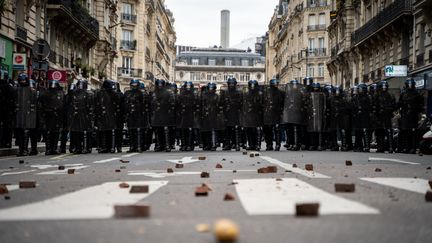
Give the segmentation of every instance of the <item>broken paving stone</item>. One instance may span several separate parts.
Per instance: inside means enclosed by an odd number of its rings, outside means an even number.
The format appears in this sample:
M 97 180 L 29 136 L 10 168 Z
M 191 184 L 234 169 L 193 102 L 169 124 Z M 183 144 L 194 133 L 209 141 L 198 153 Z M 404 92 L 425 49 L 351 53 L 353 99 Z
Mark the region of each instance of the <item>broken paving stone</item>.
M 214 227 L 214 234 L 218 242 L 236 242 L 238 238 L 239 234 L 239 227 L 233 221 L 226 219 L 222 219 L 215 222 Z
M 376 167 L 375 172 L 381 172 L 383 171 L 379 168 L 377 168 Z
M 128 188 L 131 186 L 127 183 L 123 182 L 124 183 L 120 183 L 119 186 L 121 188 Z
M 9 191 L 6 185 L 1 184 L 0 187 L 0 195 L 3 194 L 7 194 Z
M 297 164 L 293 164 L 292 166 L 293 168 L 297 168 L 298 167 Z
M 237 185 L 239 183 L 237 182 L 233 182 L 227 185 L 230 185 L 228 186 L 233 185 Z
M 255 156 L 252 152 L 249 156 L 252 158 L 255 157 Z
M 277 166 L 268 166 L 267 168 L 270 174 L 271 173 L 277 173 Z
M 257 164 L 261 164 L 262 163 L 258 161 Z
M 259 157 L 261 155 L 258 153 L 253 154 L 256 156 L 254 157 Z
M 118 173 L 122 171 L 120 169 L 116 169 L 115 172 Z
M 184 168 L 184 164 L 178 163 L 177 163 L 175 167 L 176 168 Z
M 335 184 L 335 191 L 338 192 L 355 192 L 355 184 Z
M 430 165 L 429 167 L 426 168 L 426 170 L 431 170 L 432 169 Z
M 313 171 L 314 169 L 313 168 L 313 164 L 306 164 L 305 166 L 305 170 L 309 171 Z
M 222 161 L 226 161 L 226 159 L 224 158 L 222 158 Z
M 115 214 L 114 214 L 116 218 L 134 218 L 149 217 L 150 215 L 150 206 L 146 205 L 115 205 L 114 208 Z
M 212 191 L 212 189 L 208 184 L 204 183 L 202 183 L 202 187 L 204 187 L 208 189 L 208 191 Z
M 220 164 L 218 164 L 217 163 L 216 168 L 221 169 L 224 167 Z
M 19 164 L 24 164 L 24 160 L 19 160 Z
M 235 199 L 234 195 L 233 195 L 230 193 L 226 193 L 224 197 L 224 201 L 234 201 Z
M 4 199 L 6 200 L 10 200 L 10 196 L 5 196 Z
M 346 160 L 345 165 L 348 166 L 352 166 L 353 165 L 351 160 Z
M 281 178 L 276 178 L 276 181 L 283 181 L 283 179 Z
M 267 167 L 262 167 L 264 168 L 260 168 L 256 171 L 259 173 L 269 173 L 269 171 Z
M 196 231 L 201 233 L 210 232 L 210 225 L 208 224 L 199 224 L 195 226 Z
M 432 202 L 432 191 L 427 191 L 425 195 L 425 200 L 428 202 Z
M 67 172 L 69 174 L 74 174 L 75 173 L 75 169 L 68 169 Z
M 121 163 L 129 163 L 131 161 L 125 160 L 120 160 Z
M 195 191 L 195 196 L 199 197 L 200 196 L 208 196 L 208 191 L 209 191 L 207 187 L 204 187 L 200 186 L 202 187 L 197 187 Z
M 205 156 L 202 156 L 198 157 L 198 160 L 206 160 L 206 157 Z
M 207 172 L 202 172 L 201 174 L 201 178 L 209 178 L 210 176 L 211 175 Z
M 130 192 L 131 193 L 148 193 L 149 191 L 149 186 L 147 185 L 135 185 L 131 187 Z
M 35 188 L 36 186 L 36 182 L 34 181 L 20 181 L 19 184 L 19 188 Z
M 173 173 L 174 172 L 172 168 L 168 168 L 167 171 L 167 173 Z
M 237 173 L 237 170 L 233 170 L 233 173 Z
M 297 204 L 296 207 L 296 216 L 305 216 L 314 217 L 318 216 L 319 212 L 319 204 L 317 203 L 307 203 L 303 204 Z
M 120 169 L 126 169 L 128 167 L 124 166 L 120 166 Z
M 58 165 L 58 170 L 65 170 L 65 166 L 61 165 L 59 167 Z
M 247 155 L 247 152 L 245 151 L 242 152 L 243 155 Z

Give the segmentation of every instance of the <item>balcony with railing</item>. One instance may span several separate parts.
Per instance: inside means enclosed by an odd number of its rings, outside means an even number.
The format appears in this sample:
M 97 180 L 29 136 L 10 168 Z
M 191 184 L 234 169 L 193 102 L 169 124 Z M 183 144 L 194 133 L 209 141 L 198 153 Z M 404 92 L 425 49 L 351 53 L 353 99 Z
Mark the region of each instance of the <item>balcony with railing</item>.
M 162 40 L 156 32 L 157 46 L 162 50 L 160 51 L 165 52 L 165 46 Z
M 131 23 L 136 24 L 137 22 L 137 16 L 132 14 L 122 13 L 121 16 L 121 20 L 125 23 Z
M 25 42 L 27 41 L 27 29 L 24 28 L 18 25 L 16 25 L 16 38 L 18 38 Z
M 125 67 L 119 67 L 117 73 L 118 76 L 121 77 L 135 77 L 139 78 L 142 77 L 143 71 L 142 69 L 138 69 Z
M 154 0 L 146 0 L 145 3 L 147 7 L 148 10 L 154 11 L 155 9 L 155 5 Z
M 331 48 L 331 58 L 336 58 L 338 54 L 339 48 L 339 44 L 336 44 L 335 46 Z
M 99 33 L 99 22 L 89 14 L 88 10 L 81 5 L 79 1 L 71 0 L 48 0 L 47 9 L 49 16 L 57 17 L 55 19 L 65 23 L 65 26 L 70 27 L 71 25 L 71 19 L 74 24 L 77 27 L 83 30 L 87 33 L 93 36 L 93 39 L 98 39 Z
M 307 28 L 308 31 L 319 31 L 326 30 L 326 24 L 320 24 L 318 25 L 308 25 Z
M 311 8 L 322 7 L 328 6 L 328 4 L 327 0 L 308 0 L 307 3 L 307 8 Z
M 125 50 L 136 50 L 137 43 L 136 40 L 121 40 L 121 42 L 120 49 Z
M 404 15 L 412 15 L 412 0 L 395 0 L 394 2 L 380 12 L 374 17 L 356 31 L 351 35 L 353 45 L 357 45 L 366 39 L 372 36 L 381 29 L 397 20 L 400 17 Z
M 308 56 L 311 57 L 322 57 L 327 55 L 326 50 L 326 48 L 313 48 L 311 49 L 312 48 L 308 49 Z

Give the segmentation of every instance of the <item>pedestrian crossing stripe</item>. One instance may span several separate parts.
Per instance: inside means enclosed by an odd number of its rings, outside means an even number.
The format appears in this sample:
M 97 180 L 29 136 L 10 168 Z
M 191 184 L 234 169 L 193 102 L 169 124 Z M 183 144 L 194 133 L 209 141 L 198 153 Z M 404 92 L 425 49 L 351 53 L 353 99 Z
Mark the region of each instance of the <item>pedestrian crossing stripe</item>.
M 305 182 L 295 178 L 283 178 L 281 182 L 274 179 L 248 179 L 234 180 L 237 193 L 240 200 L 247 214 L 252 215 L 295 215 L 295 204 L 304 203 L 320 203 L 319 214 L 324 215 L 359 214 L 380 214 L 379 210 L 361 203 L 328 193 Z
M 265 156 L 261 156 L 261 158 L 272 164 L 279 166 L 294 173 L 298 174 L 311 178 L 316 178 L 327 179 L 332 177 L 322 174 L 312 171 L 308 171 L 295 167 L 294 168 L 292 164 L 285 163 L 273 158 Z
M 130 186 L 137 185 L 149 185 L 149 193 L 129 193 L 129 189 L 123 189 L 119 187 L 119 182 L 110 182 L 84 189 L 42 201 L 0 210 L 0 221 L 36 220 L 68 220 L 91 219 L 102 219 L 114 217 L 114 205 L 123 205 L 134 204 L 150 195 L 162 187 L 168 184 L 168 181 L 135 181 L 131 182 L 127 182 Z
M 359 178 L 362 180 L 378 184 L 395 188 L 422 194 L 425 194 L 430 188 L 428 181 L 424 179 L 414 178 L 389 178 L 378 177 L 374 178 Z

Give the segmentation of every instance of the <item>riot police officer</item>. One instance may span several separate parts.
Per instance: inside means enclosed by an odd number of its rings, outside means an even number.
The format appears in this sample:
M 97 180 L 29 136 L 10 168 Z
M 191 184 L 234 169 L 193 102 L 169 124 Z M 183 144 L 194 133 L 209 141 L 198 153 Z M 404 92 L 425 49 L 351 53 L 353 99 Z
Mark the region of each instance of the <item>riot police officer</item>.
M 420 114 L 423 110 L 424 100 L 417 90 L 415 80 L 411 78 L 405 81 L 405 88 L 401 94 L 399 100 L 398 106 L 399 106 L 401 118 L 400 119 L 400 148 L 401 152 L 415 154 L 417 146 L 416 129 L 418 125 L 419 117 Z
M 382 81 L 378 83 L 376 100 L 375 100 L 377 108 L 377 128 L 376 132 L 377 144 L 377 152 L 383 152 L 387 151 L 391 154 L 394 150 L 393 135 L 393 131 L 392 124 L 393 114 L 397 108 L 396 103 L 395 97 L 388 91 L 389 85 L 387 81 Z
M 215 83 L 207 83 L 207 91 L 202 95 L 201 102 L 201 124 L 200 128 L 203 135 L 203 149 L 206 150 L 216 151 L 218 142 L 218 132 L 223 131 L 225 127 L 224 122 L 224 116 L 223 109 L 224 105 L 220 95 L 216 93 L 217 87 Z
M 300 149 L 302 144 L 301 137 L 303 129 L 305 123 L 304 116 L 303 91 L 301 86 L 298 80 L 291 80 L 290 83 L 285 86 L 285 94 L 284 105 L 281 120 L 282 124 L 284 124 L 286 133 L 287 145 L 285 145 L 288 149 L 296 151 Z
M 237 151 L 239 151 L 241 146 L 241 136 L 240 117 L 240 113 L 242 105 L 242 96 L 241 92 L 237 88 L 237 80 L 231 76 L 227 81 L 227 90 L 221 91 L 221 95 L 224 103 L 225 125 L 226 125 L 224 140 L 225 138 L 223 150 L 230 150 L 233 148 Z
M 14 99 L 15 107 L 15 128 L 17 133 L 16 136 L 18 141 L 19 151 L 17 156 L 36 155 L 38 153 L 37 148 L 37 142 L 34 140 L 36 136 L 32 135 L 31 147 L 31 151 L 32 152 L 28 153 L 28 148 L 29 136 L 35 133 L 37 122 L 37 93 L 36 89 L 31 86 L 35 83 L 30 81 L 26 74 L 22 73 L 18 75 L 18 86 L 15 91 Z
M 3 70 L 0 70 L 0 115 L 1 113 L 0 120 L 0 148 L 11 148 L 12 144 L 12 135 L 14 108 L 14 101 L 13 99 L 14 95 L 14 91 L 13 86 L 9 84 L 8 80 L 9 76 L 7 71 Z
M 166 81 L 157 79 L 155 82 L 155 89 L 151 99 L 151 107 L 152 105 L 151 114 L 151 123 L 156 135 L 156 140 L 155 151 L 164 151 L 169 152 L 171 151 L 170 136 L 170 127 L 175 126 L 175 95 L 173 91 L 168 87 L 166 87 Z
M 275 151 L 279 151 L 281 146 L 281 133 L 280 126 L 281 116 L 284 105 L 284 92 L 278 88 L 279 80 L 273 78 L 269 83 L 271 85 L 264 90 L 263 115 L 263 122 L 264 126 L 263 128 L 266 144 L 266 151 L 273 151 L 273 137 L 276 145 L 274 149 Z
M 88 91 L 88 84 L 86 80 L 78 80 L 76 90 L 68 94 L 67 101 L 67 108 L 68 122 L 70 134 L 71 142 L 70 148 L 71 152 L 75 154 L 79 154 L 84 153 L 84 154 L 91 153 L 92 147 L 92 134 L 94 118 L 94 97 L 92 93 Z
M 323 139 L 324 123 L 326 104 L 325 96 L 321 89 L 321 84 L 313 82 L 311 86 L 312 89 L 310 93 L 307 94 L 305 105 L 305 108 L 308 119 L 307 127 L 307 131 L 309 135 L 309 150 L 312 151 L 316 150 L 323 151 Z
M 339 151 L 340 148 L 342 152 L 343 151 L 349 151 L 351 147 L 351 110 L 346 96 L 341 86 L 335 86 L 330 97 L 330 101 L 328 102 L 330 110 L 329 118 L 330 148 L 333 151 Z M 337 138 L 339 137 L 341 140 L 341 146 L 339 149 Z
M 122 153 L 123 138 L 124 120 L 124 108 L 123 110 L 124 102 L 124 95 L 121 91 L 119 82 L 113 82 L 115 83 L 117 98 L 119 101 L 116 105 L 116 119 L 115 140 L 115 146 L 118 153 Z
M 254 150 L 259 151 L 261 147 L 262 132 L 263 118 L 263 111 L 262 107 L 263 101 L 263 95 L 258 84 L 257 80 L 249 80 L 247 91 L 243 93 L 243 99 L 241 114 L 241 125 L 245 128 L 246 132 L 247 140 L 248 145 L 247 150 Z
M 367 92 L 368 88 L 366 84 L 361 84 L 353 88 L 353 95 L 351 100 L 352 110 L 352 125 L 355 135 L 354 152 L 370 152 L 370 143 L 369 136 L 370 123 L 371 103 L 370 98 Z
M 44 91 L 41 95 L 39 101 L 39 108 L 40 112 L 41 124 L 45 133 L 46 155 L 58 154 L 57 148 L 59 139 L 60 131 L 63 127 L 64 112 L 65 100 L 65 94 L 57 80 L 50 80 L 48 90 Z
M 194 86 L 192 82 L 188 81 L 189 82 L 184 82 L 177 100 L 176 108 L 177 116 L 177 127 L 180 131 L 181 140 L 181 144 L 180 151 L 193 151 L 195 146 L 194 143 L 194 129 L 198 128 L 196 120 L 199 119 L 200 113 L 199 114 L 200 105 L 200 101 L 199 97 L 195 91 Z
M 125 120 L 128 128 L 130 148 L 128 152 L 141 152 L 146 149 L 145 143 L 146 143 L 145 137 L 145 132 L 149 126 L 148 102 L 148 98 L 145 93 L 140 90 L 140 82 L 136 79 L 132 79 L 130 82 L 130 90 L 126 91 L 124 95 L 124 106 Z

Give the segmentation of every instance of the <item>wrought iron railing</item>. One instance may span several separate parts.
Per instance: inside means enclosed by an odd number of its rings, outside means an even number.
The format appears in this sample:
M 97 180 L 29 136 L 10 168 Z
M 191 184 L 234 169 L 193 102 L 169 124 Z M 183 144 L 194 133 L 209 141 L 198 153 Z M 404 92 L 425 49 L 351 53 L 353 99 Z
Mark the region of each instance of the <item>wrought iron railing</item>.
M 323 7 L 328 5 L 327 0 L 308 0 L 307 5 L 308 8 Z
M 122 21 L 130 23 L 132 23 L 136 24 L 137 22 L 137 16 L 135 15 L 124 13 L 122 13 L 121 16 Z
M 308 31 L 313 31 L 322 30 L 326 30 L 326 25 L 324 24 L 320 24 L 318 25 L 308 25 L 307 28 Z
M 118 76 L 131 77 L 142 77 L 143 69 L 139 69 L 123 67 L 119 67 L 118 70 L 117 74 Z
M 136 40 L 131 41 L 129 40 L 121 40 L 121 49 L 128 50 L 136 50 L 136 46 L 137 44 Z
M 369 37 L 386 25 L 398 19 L 398 17 L 404 14 L 412 14 L 412 0 L 395 0 L 394 2 L 380 12 L 378 14 L 357 30 L 351 35 L 353 45 L 357 44 Z

